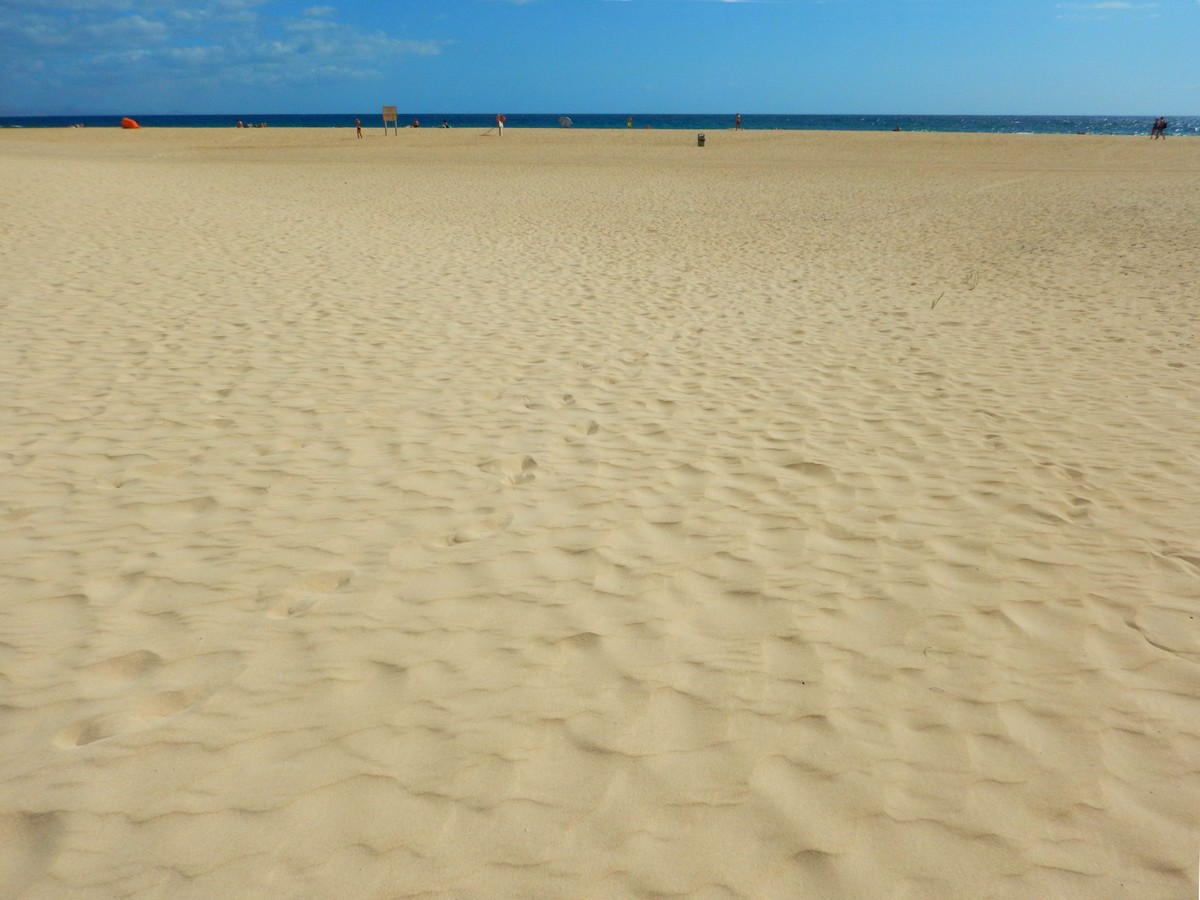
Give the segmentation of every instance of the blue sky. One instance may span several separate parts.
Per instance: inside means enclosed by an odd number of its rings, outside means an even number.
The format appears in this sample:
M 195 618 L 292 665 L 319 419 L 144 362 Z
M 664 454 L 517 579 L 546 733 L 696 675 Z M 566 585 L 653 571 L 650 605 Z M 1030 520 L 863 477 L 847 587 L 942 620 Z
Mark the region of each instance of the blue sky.
M 263 0 L 0 0 L 0 115 L 223 113 L 242 114 L 368 112 L 392 102 L 404 112 L 668 113 L 740 111 L 744 113 L 1200 114 L 1200 0 L 1056 2 L 1052 0 L 389 0 L 336 0 L 318 4 Z

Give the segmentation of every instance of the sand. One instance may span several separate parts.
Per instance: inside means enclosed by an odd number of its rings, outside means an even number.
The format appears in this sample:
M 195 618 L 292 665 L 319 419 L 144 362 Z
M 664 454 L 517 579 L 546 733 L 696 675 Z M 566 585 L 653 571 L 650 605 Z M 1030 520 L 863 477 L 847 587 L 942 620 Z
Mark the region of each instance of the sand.
M 653 132 L 424 130 L 355 140 L 353 130 L 112 130 L 0 132 L 0 895 L 7 897 L 239 897 L 1158 898 L 1195 896 L 1200 808 L 1200 324 L 1200 142 L 1121 137 L 727 132 Z

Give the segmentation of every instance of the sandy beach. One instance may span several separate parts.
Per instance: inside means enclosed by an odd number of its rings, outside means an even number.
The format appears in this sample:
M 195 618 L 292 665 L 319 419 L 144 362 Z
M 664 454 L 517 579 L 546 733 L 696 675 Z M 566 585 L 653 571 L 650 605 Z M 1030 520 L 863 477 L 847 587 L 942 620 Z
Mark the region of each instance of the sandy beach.
M 0 137 L 0 895 L 7 898 L 220 897 L 1172 898 L 1196 896 L 1200 799 L 1200 142 L 1123 137 L 784 132 L 685 132 L 380 130 L 345 129 L 7 130 Z

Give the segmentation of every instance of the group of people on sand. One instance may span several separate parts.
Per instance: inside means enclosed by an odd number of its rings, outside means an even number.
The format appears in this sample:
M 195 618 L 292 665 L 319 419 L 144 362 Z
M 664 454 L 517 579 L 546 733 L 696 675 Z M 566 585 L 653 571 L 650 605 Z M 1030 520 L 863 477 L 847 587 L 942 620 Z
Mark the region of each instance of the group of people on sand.
M 237 120 L 235 127 L 238 128 L 266 128 L 268 124 L 264 123 L 254 124 L 249 123 L 245 123 L 241 120 Z
M 1150 134 L 1151 139 L 1156 139 L 1161 138 L 1165 140 L 1165 132 L 1169 125 L 1165 118 L 1160 116 L 1153 123 Z

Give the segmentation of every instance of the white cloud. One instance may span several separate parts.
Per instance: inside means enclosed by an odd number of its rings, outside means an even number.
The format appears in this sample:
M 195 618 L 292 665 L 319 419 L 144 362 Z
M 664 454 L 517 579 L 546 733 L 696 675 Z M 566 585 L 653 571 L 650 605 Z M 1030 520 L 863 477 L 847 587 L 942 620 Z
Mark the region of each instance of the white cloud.
M 1155 2 L 1141 3 L 1126 2 L 1126 0 L 1097 0 L 1097 2 L 1063 2 L 1056 4 L 1059 19 L 1070 20 L 1085 20 L 1099 21 L 1138 15 L 1147 18 L 1157 18 L 1159 3 Z
M 1122 2 L 1122 0 L 1101 0 L 1101 2 L 1086 3 L 1082 2 L 1059 3 L 1056 8 L 1078 11 L 1133 11 L 1154 9 L 1158 7 L 1159 3 L 1138 3 Z
M 318 4 L 285 18 L 263 16 L 263 0 L 91 0 L 0 0 L 0 82 L 5 85 L 4 107 L 8 109 L 35 109 L 61 104 L 83 109 L 96 103 L 101 84 L 122 104 L 139 103 L 143 97 L 162 95 L 166 83 L 173 94 L 185 96 L 194 88 L 239 90 L 246 85 L 309 85 L 325 78 L 354 79 L 378 76 L 378 62 L 404 55 L 438 55 L 446 45 L 445 41 L 405 39 L 339 22 L 336 8 Z
M 130 15 L 103 21 L 92 22 L 85 26 L 84 30 L 90 40 L 97 42 L 126 41 L 126 40 L 158 43 L 168 38 L 168 29 L 164 23 L 146 18 L 140 15 Z

